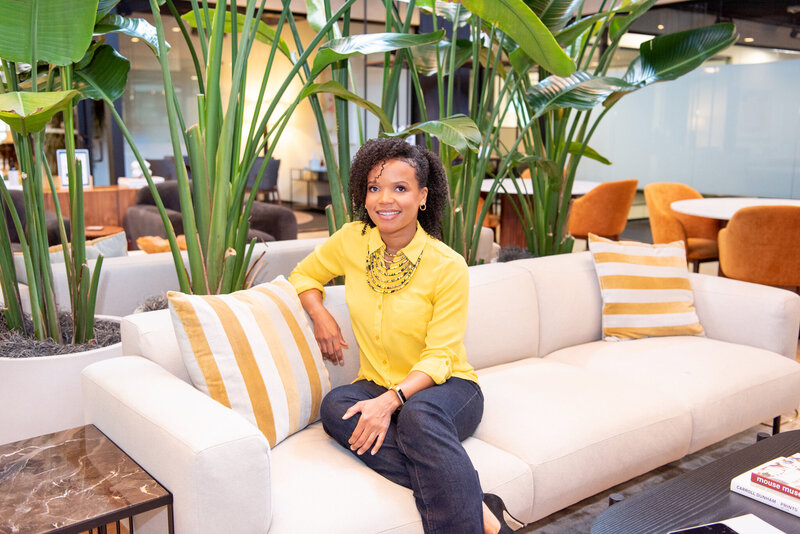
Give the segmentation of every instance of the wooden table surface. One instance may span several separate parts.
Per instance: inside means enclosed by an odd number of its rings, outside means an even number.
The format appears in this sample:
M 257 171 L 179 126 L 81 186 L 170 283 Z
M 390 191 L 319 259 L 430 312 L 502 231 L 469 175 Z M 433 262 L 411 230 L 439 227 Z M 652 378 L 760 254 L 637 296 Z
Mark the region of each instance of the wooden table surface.
M 84 187 L 84 209 L 85 225 L 90 226 L 113 226 L 122 227 L 125 213 L 128 207 L 134 205 L 137 189 L 121 187 L 115 185 L 111 186 Z M 57 191 L 60 207 L 64 216 L 69 217 L 69 195 L 67 189 L 63 188 Z M 55 211 L 53 198 L 49 188 L 45 188 L 45 206 L 50 211 Z
M 751 513 L 789 534 L 800 532 L 800 518 L 744 496 L 730 491 L 730 480 L 737 476 L 776 457 L 789 456 L 800 451 L 800 429 L 775 435 L 706 465 L 660 484 L 650 489 L 629 497 L 605 510 L 598 518 L 591 530 L 591 534 L 623 534 L 665 533 L 672 530 L 719 521 Z

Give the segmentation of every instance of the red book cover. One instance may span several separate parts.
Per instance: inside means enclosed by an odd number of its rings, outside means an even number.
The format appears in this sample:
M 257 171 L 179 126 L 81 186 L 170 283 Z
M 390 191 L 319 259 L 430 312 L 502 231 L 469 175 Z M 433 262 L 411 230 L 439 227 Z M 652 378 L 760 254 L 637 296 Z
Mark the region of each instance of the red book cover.
M 800 499 L 800 453 L 790 457 L 784 457 L 778 458 L 753 470 L 751 474 L 751 481 L 762 486 L 778 491 L 793 498 Z

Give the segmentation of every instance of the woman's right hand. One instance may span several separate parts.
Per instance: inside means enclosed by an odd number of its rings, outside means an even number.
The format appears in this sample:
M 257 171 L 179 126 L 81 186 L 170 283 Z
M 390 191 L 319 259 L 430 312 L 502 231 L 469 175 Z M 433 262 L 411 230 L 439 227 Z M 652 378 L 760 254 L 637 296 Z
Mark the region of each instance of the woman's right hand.
M 331 361 L 335 365 L 344 365 L 344 360 L 342 351 L 342 347 L 348 347 L 347 343 L 343 338 L 340 327 L 334 318 L 326 309 L 322 308 L 312 318 L 315 337 L 322 353 L 323 359 Z
M 300 301 L 305 310 L 309 315 L 312 321 L 316 340 L 322 353 L 323 359 L 331 361 L 335 365 L 345 365 L 341 346 L 348 347 L 347 342 L 343 339 L 339 325 L 322 303 L 322 293 L 316 289 L 310 289 L 299 294 Z

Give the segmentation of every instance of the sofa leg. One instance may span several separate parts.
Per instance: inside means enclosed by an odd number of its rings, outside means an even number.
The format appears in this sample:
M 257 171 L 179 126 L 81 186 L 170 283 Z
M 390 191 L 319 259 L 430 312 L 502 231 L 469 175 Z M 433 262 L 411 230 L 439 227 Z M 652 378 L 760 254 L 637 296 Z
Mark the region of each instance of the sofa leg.
M 772 434 L 775 435 L 779 433 L 780 433 L 781 419 L 781 415 L 777 416 L 773 419 L 772 428 Z
M 608 505 L 609 507 L 615 504 L 619 503 L 623 501 L 625 497 L 620 493 L 613 493 L 609 495 L 609 501 Z
M 766 432 L 758 432 L 756 436 L 756 442 L 759 442 L 770 437 L 772 435 Z

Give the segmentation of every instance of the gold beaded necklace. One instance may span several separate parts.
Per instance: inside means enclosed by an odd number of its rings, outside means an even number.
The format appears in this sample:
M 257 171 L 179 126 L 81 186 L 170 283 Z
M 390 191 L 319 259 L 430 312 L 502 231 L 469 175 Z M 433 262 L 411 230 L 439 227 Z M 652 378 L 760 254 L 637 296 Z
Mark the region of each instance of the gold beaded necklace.
M 400 290 L 409 283 L 421 260 L 421 254 L 416 263 L 412 263 L 403 253 L 390 254 L 383 247 L 367 254 L 366 262 L 366 276 L 369 287 L 379 293 L 389 294 Z

